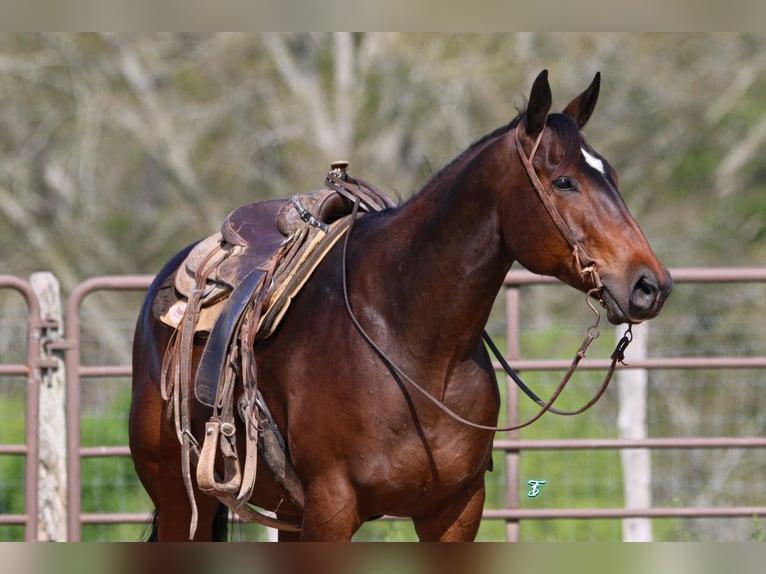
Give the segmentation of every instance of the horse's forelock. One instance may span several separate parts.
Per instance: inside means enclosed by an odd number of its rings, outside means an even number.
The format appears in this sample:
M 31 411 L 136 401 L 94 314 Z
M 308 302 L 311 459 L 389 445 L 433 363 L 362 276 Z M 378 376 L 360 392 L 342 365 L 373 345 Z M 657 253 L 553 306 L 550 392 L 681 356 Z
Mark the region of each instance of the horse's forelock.
M 547 127 L 551 129 L 557 136 L 561 143 L 564 153 L 560 163 L 565 165 L 576 162 L 581 155 L 582 137 L 580 130 L 572 119 L 565 115 L 556 113 L 549 115 L 547 121 Z

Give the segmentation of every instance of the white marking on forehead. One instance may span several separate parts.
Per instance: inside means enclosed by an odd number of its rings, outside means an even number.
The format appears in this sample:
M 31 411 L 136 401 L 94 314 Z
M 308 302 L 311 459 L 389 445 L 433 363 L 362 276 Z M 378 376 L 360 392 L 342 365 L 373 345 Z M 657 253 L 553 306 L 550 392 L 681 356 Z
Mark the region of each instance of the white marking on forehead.
M 580 148 L 586 161 L 589 165 L 601 173 L 601 174 L 606 175 L 605 169 L 604 165 L 603 160 L 595 156 L 588 151 L 584 148 Z

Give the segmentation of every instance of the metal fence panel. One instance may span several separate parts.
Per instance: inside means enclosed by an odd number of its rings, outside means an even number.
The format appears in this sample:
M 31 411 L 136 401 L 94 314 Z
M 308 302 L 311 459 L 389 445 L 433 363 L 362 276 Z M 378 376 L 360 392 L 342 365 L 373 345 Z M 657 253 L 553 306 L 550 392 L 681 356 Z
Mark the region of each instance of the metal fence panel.
M 26 541 L 37 541 L 38 511 L 38 454 L 39 450 L 38 433 L 40 374 L 43 366 L 41 362 L 41 338 L 45 325 L 40 315 L 40 306 L 34 291 L 28 282 L 9 275 L 0 275 L 0 289 L 9 289 L 20 293 L 24 299 L 28 310 L 27 318 L 26 359 L 24 364 L 0 364 L 0 375 L 26 377 L 25 398 L 25 436 L 23 444 L 8 444 L 0 445 L 0 455 L 20 455 L 25 457 L 24 498 L 24 514 L 10 514 L 0 515 L 0 524 L 23 524 L 25 528 L 24 537 Z
M 631 440 L 608 438 L 556 438 L 534 439 L 521 438 L 517 431 L 496 437 L 495 449 L 502 454 L 506 479 L 503 508 L 487 508 L 484 519 L 504 523 L 506 540 L 519 540 L 519 524 L 537 520 L 586 519 L 737 517 L 766 516 L 766 507 L 751 504 L 735 505 L 654 507 L 642 509 L 608 508 L 524 508 L 521 500 L 524 487 L 520 474 L 521 458 L 525 453 L 550 451 L 562 453 L 581 450 L 617 452 L 621 449 L 649 449 L 653 452 L 696 449 L 733 449 L 764 450 L 766 440 L 760 436 L 665 436 Z M 64 338 L 56 347 L 66 355 L 66 419 L 68 490 L 68 540 L 81 540 L 83 524 L 144 523 L 148 514 L 125 512 L 82 512 L 81 471 L 84 460 L 130 456 L 126 445 L 82 445 L 81 428 L 82 381 L 101 377 L 130 378 L 129 364 L 110 365 L 82 364 L 81 303 L 95 292 L 144 291 L 151 282 L 152 276 L 93 277 L 77 287 L 70 296 L 66 305 Z M 40 373 L 53 366 L 41 358 L 42 332 L 51 326 L 40 317 L 39 304 L 29 283 L 14 277 L 0 275 L 0 288 L 16 290 L 25 298 L 29 311 L 26 363 L 0 365 L 0 375 L 26 377 L 26 435 L 24 444 L 0 445 L 0 455 L 20 455 L 25 457 L 25 510 L 23 515 L 0 515 L 0 523 L 24 525 L 26 540 L 37 540 L 37 428 Z M 533 275 L 525 271 L 513 271 L 508 274 L 505 293 L 506 357 L 516 369 L 526 374 L 562 371 L 569 367 L 568 359 L 522 358 L 519 334 L 526 287 L 557 283 L 552 279 Z M 735 353 L 718 356 L 655 356 L 631 362 L 627 368 L 653 371 L 766 370 L 766 357 L 762 348 L 756 355 Z M 728 269 L 693 269 L 671 269 L 676 284 L 704 285 L 728 283 L 766 283 L 766 268 Z M 520 406 L 517 388 L 508 381 L 506 385 L 506 423 L 518 422 Z M 605 359 L 587 358 L 580 364 L 583 371 L 604 370 L 610 362 Z

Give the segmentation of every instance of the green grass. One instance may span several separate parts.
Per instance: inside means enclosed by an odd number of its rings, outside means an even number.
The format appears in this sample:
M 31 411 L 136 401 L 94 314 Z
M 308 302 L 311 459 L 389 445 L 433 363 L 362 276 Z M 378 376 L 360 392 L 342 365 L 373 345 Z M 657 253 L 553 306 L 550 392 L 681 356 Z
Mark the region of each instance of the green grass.
M 24 493 L 24 473 L 25 457 L 18 455 L 1 455 L 0 460 L 0 514 L 23 514 L 25 502 Z M 25 440 L 25 424 L 24 420 L 25 402 L 19 395 L 15 394 L 0 395 L 0 444 L 23 444 Z M 24 525 L 0 525 L 0 541 L 24 541 Z
M 83 513 L 116 512 L 145 513 L 148 519 L 152 509 L 151 501 L 139 481 L 130 458 L 118 457 L 83 458 L 81 466 L 82 482 L 81 492 Z M 127 419 L 130 401 L 130 388 L 125 382 L 93 381 L 97 385 L 101 385 L 106 398 L 99 399 L 94 406 L 84 409 L 81 421 L 82 446 L 118 446 L 128 444 Z M 144 524 L 106 525 L 101 524 L 87 524 L 82 527 L 82 541 L 137 541 L 143 538 L 148 527 Z

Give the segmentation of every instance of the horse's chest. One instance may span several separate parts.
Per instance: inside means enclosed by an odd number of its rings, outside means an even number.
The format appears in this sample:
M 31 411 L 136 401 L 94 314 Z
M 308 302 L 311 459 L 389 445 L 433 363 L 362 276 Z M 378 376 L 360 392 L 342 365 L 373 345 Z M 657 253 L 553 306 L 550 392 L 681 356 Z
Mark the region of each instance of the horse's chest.
M 441 498 L 473 481 L 487 470 L 489 445 L 475 439 L 469 440 L 430 440 L 414 428 L 410 434 L 398 433 L 389 448 L 383 448 L 377 453 L 367 453 L 360 462 L 355 479 L 359 484 L 366 484 L 370 491 L 377 493 L 381 499 L 400 501 L 409 508 L 422 504 L 430 504 L 433 498 Z

